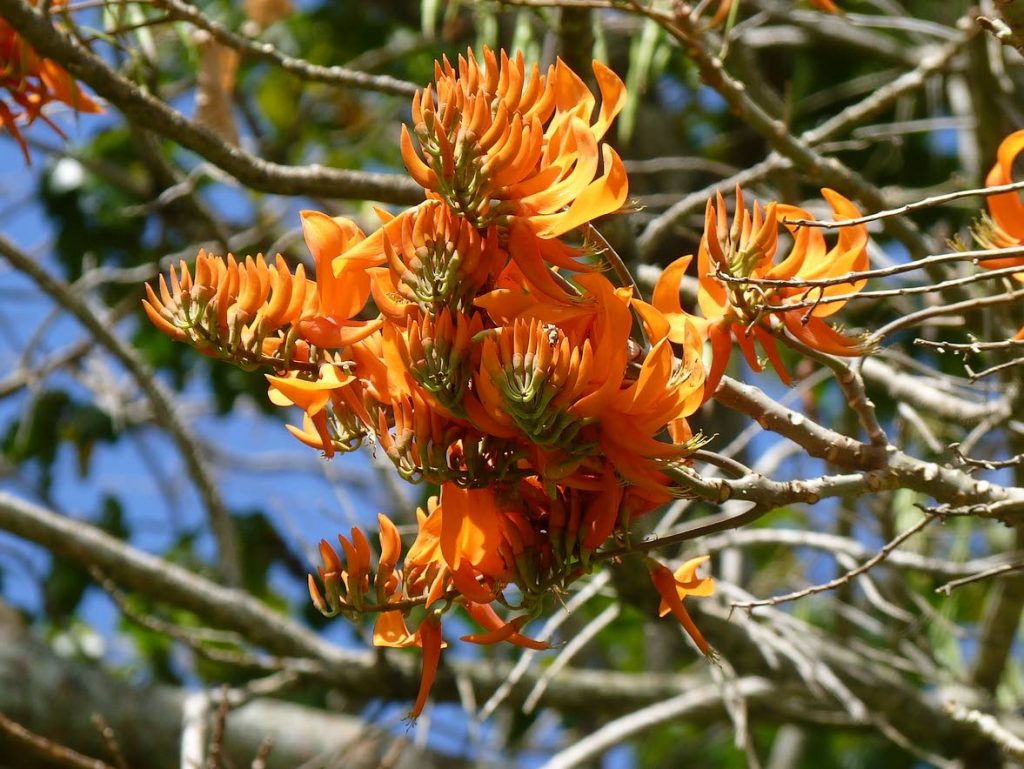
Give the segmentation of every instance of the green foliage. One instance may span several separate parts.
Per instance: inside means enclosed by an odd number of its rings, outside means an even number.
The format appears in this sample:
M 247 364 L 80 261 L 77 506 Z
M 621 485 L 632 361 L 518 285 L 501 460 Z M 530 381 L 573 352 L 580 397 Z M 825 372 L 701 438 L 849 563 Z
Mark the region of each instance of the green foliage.
M 30 400 L 23 417 L 9 423 L 0 446 L 7 459 L 18 464 L 33 463 L 40 473 L 40 487 L 48 491 L 52 482 L 53 467 L 61 444 L 67 444 L 74 450 L 79 474 L 83 477 L 89 473 L 92 451 L 97 443 L 112 443 L 117 437 L 110 416 L 91 403 L 74 398 L 63 389 L 43 390 Z

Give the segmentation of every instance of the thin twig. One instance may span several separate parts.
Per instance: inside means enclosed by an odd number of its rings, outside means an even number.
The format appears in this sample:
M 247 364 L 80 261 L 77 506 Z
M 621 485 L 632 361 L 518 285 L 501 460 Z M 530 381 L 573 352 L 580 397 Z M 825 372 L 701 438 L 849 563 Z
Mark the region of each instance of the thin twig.
M 863 224 L 936 206 L 969 197 L 985 197 L 1024 190 L 1024 182 L 1014 182 L 1006 184 L 980 188 L 967 189 L 930 197 L 898 207 L 881 211 L 855 218 L 832 221 L 809 219 L 783 219 L 784 224 L 830 229 L 836 229 Z
M 943 341 L 937 341 L 918 338 L 914 340 L 914 344 L 935 349 L 940 353 L 948 351 L 971 353 L 980 353 L 981 351 L 1006 350 L 1024 347 L 1024 339 L 1011 339 L 994 342 L 983 342 L 955 343 Z
M 26 748 L 48 760 L 76 769 L 118 769 L 103 761 L 86 756 L 29 730 L 0 713 L 0 730 Z
M 982 379 L 1002 371 L 1020 366 L 1024 366 L 1024 356 L 1022 356 L 990 367 L 979 371 L 974 371 L 965 360 L 964 366 L 972 382 Z
M 848 583 L 856 577 L 865 573 L 884 560 L 894 550 L 905 541 L 931 523 L 937 516 L 929 514 L 888 543 L 873 557 L 858 567 L 826 583 L 813 586 L 797 591 L 771 598 L 745 602 L 732 602 L 731 607 L 748 610 L 762 606 L 775 606 L 812 595 L 831 590 Z
M 840 285 L 912 272 L 950 263 L 969 262 L 979 263 L 1009 257 L 1024 257 L 1024 246 L 1015 246 L 1010 248 L 969 251 L 957 251 L 933 255 L 920 259 L 880 268 L 851 272 L 841 275 L 827 278 L 805 279 L 779 279 L 736 276 L 720 271 L 715 272 L 715 276 L 725 282 L 759 286 L 763 288 L 814 288 Z M 1020 272 L 1022 268 L 1018 266 L 1009 272 L 1000 274 L 1013 274 L 1013 270 Z M 996 269 L 986 274 L 997 273 Z M 847 299 L 854 295 L 847 295 Z
M 0 234 L 0 254 L 16 269 L 28 276 L 42 291 L 74 316 L 90 331 L 96 342 L 119 360 L 148 398 L 157 421 L 164 427 L 177 447 L 184 461 L 188 476 L 196 485 L 210 518 L 211 527 L 218 545 L 218 565 L 225 579 L 232 585 L 240 584 L 241 574 L 234 524 L 216 482 L 202 459 L 200 448 L 179 416 L 172 397 L 157 379 L 153 371 L 134 349 L 113 333 L 107 321 L 96 314 L 83 297 L 74 292 L 67 284 L 47 272 L 37 261 Z
M 968 584 L 987 579 L 1010 572 L 1018 571 L 1024 568 L 1024 562 L 1016 562 L 1018 563 L 1004 564 L 964 577 L 952 580 L 935 589 L 935 592 L 949 595 L 953 590 Z
M 117 769 L 130 769 L 117 741 L 115 733 L 113 729 L 106 721 L 102 715 L 95 712 L 92 716 L 92 721 L 104 742 L 111 757 L 114 761 Z
M 971 727 L 977 732 L 998 746 L 1007 756 L 1016 761 L 1024 760 L 1024 740 L 1000 724 L 994 716 L 950 701 L 946 704 L 945 709 L 947 713 L 953 720 Z
M 101 59 L 52 24 L 50 20 L 23 0 L 0 0 L 0 14 L 41 55 L 58 61 L 75 77 L 93 88 L 99 95 L 118 107 L 130 121 L 137 122 L 195 152 L 228 173 L 250 189 L 280 195 L 307 195 L 315 197 L 367 199 L 399 204 L 417 203 L 423 199 L 423 191 L 413 180 L 403 176 L 328 168 L 315 165 L 296 167 L 268 162 L 225 142 L 214 133 L 200 126 L 114 70 Z
M 269 43 L 258 41 L 232 31 L 220 23 L 208 17 L 195 7 L 180 0 L 151 0 L 152 4 L 164 7 L 173 18 L 187 21 L 208 32 L 220 43 L 250 57 L 274 62 L 284 70 L 305 80 L 325 83 L 350 88 L 359 88 L 412 98 L 418 88 L 417 84 L 387 76 L 370 74 L 342 66 L 322 66 L 287 55 Z
M 967 456 L 961 449 L 961 443 L 952 443 L 948 447 L 956 456 L 958 461 L 966 465 L 992 470 L 1001 469 L 1024 464 L 1024 453 L 1016 455 L 1006 460 L 989 460 L 977 459 Z
M 899 330 L 919 324 L 926 320 L 947 315 L 962 316 L 969 312 L 985 308 L 1014 303 L 1024 297 L 1024 288 L 994 296 L 981 297 L 928 308 L 913 312 L 896 319 L 874 331 L 864 343 L 869 346 L 875 346 L 886 337 Z

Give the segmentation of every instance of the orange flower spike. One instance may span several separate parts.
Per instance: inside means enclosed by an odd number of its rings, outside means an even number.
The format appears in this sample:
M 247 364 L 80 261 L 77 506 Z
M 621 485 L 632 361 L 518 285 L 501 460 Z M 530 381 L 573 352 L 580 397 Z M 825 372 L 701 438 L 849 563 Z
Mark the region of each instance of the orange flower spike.
M 625 197 L 625 175 L 617 155 L 605 148 L 606 175 L 595 181 L 600 153 L 597 144 L 624 103 L 625 93 L 621 80 L 608 68 L 595 62 L 594 69 L 602 96 L 602 108 L 594 124 L 590 125 L 595 99 L 583 83 L 561 60 L 543 76 L 536 66 L 527 73 L 521 53 L 511 60 L 503 51 L 499 57 L 485 48 L 483 72 L 471 52 L 459 57 L 457 70 L 446 59 L 435 67 L 436 93 L 429 88 L 418 93 L 413 102 L 414 131 L 422 153 L 416 153 L 410 132 L 403 132 L 402 153 L 412 177 L 482 229 L 491 223 L 507 226 L 513 218 L 533 220 L 530 227 L 547 239 L 620 207 Z M 572 210 L 559 213 L 567 205 Z M 573 203 L 580 194 L 584 200 Z
M 416 700 L 409 714 L 409 719 L 415 719 L 421 714 L 433 685 L 439 664 L 443 640 L 440 621 L 436 616 L 431 614 L 426 617 L 421 623 L 418 632 L 423 653 L 423 660 L 420 686 Z
M 678 581 L 676 577 L 670 569 L 654 560 L 648 558 L 647 563 L 652 583 L 662 598 L 664 611 L 659 610 L 659 615 L 663 616 L 670 611 L 680 623 L 705 657 L 711 657 L 714 652 L 694 623 L 683 603 L 683 599 L 687 594 L 700 595 L 710 595 L 710 592 L 697 592 L 706 588 L 696 586 L 692 592 Z
M 346 606 L 341 595 L 341 586 L 344 575 L 344 567 L 337 553 L 326 540 L 320 540 L 319 549 L 324 566 L 318 568 L 319 575 L 324 584 L 326 599 L 321 593 L 312 574 L 308 575 L 308 586 L 311 598 L 318 611 L 327 616 L 334 616 Z

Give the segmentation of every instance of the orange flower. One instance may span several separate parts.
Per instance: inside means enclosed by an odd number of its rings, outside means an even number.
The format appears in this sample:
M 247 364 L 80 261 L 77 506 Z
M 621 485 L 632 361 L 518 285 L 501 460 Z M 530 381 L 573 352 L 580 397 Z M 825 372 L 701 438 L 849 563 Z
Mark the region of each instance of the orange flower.
M 170 271 L 170 290 L 162 275 L 158 281 L 159 295 L 147 284 L 144 308 L 152 322 L 174 339 L 189 342 L 201 350 L 213 352 L 244 365 L 258 365 L 268 336 L 284 326 L 297 321 L 304 313 L 312 313 L 316 297 L 301 265 L 293 276 L 279 255 L 271 267 L 267 265 L 262 255 L 239 262 L 231 254 L 226 258 L 209 255 L 202 249 L 197 256 L 194 279 L 184 261 L 180 263 L 180 282 L 174 267 Z
M 699 579 L 696 575 L 698 567 L 709 559 L 708 555 L 686 561 L 674 574 L 669 568 L 648 557 L 647 562 L 652 582 L 662 599 L 659 609 L 659 616 L 664 616 L 671 612 L 694 641 L 701 653 L 707 656 L 712 655 L 713 651 L 694 623 L 683 603 L 683 599 L 688 595 L 701 596 L 711 596 L 714 591 L 714 581 L 709 577 Z
M 537 650 L 542 650 L 550 648 L 550 644 L 524 636 L 519 631 L 531 618 L 527 615 L 520 616 L 506 622 L 501 619 L 490 605 L 467 602 L 465 607 L 468 614 L 488 632 L 480 634 L 464 635 L 460 640 L 478 644 L 488 645 L 504 641 L 526 648 Z
M 417 633 L 419 637 L 419 644 L 422 649 L 423 657 L 420 688 L 412 709 L 409 714 L 409 719 L 415 719 L 421 714 L 433 685 L 439 664 L 441 651 L 444 645 L 440 622 L 434 615 L 429 615 L 422 621 Z
M 437 497 L 430 497 L 427 502 L 427 512 L 421 508 L 417 509 L 417 536 L 405 558 L 405 575 L 407 593 L 428 596 L 425 605 L 428 607 L 442 595 L 450 582 L 450 575 L 440 547 L 442 516 L 435 514 L 439 506 Z
M 0 97 L 0 130 L 7 129 L 21 147 L 26 163 L 30 163 L 28 147 L 18 127 L 18 122 L 30 124 L 39 117 L 63 138 L 65 134 L 42 112 L 48 103 L 62 102 L 78 112 L 101 113 L 104 109 L 84 93 L 68 72 L 53 60 L 39 56 L 4 19 L 0 18 L 0 90 L 6 90 L 10 103 Z M 64 5 L 64 0 L 54 0 L 54 9 Z M 33 6 L 38 0 L 30 0 Z
M 438 312 L 444 307 L 463 309 L 471 303 L 474 295 L 504 266 L 508 256 L 499 246 L 496 231 L 481 232 L 440 202 L 430 201 L 391 221 L 379 230 L 381 252 L 390 270 L 390 283 L 387 287 L 397 291 L 404 301 L 417 305 L 424 311 Z M 347 265 L 366 251 L 352 251 L 343 258 L 342 264 Z M 345 274 L 359 274 L 358 268 L 344 270 Z M 383 264 L 384 260 L 373 260 L 372 265 Z
M 470 49 L 454 68 L 446 58 L 435 67 L 436 95 L 431 87 L 417 93 L 413 102 L 414 129 L 424 160 L 416 152 L 409 132 L 403 127 L 402 154 L 410 173 L 417 181 L 479 227 L 523 216 L 541 237 L 552 238 L 622 206 L 626 193 L 626 177 L 620 158 L 607 144 L 600 151 L 598 143 L 625 102 L 624 84 L 610 69 L 595 61 L 594 72 L 602 97 L 601 109 L 592 124 L 596 99 L 579 77 L 560 60 L 543 76 L 535 64 L 528 74 L 521 54 L 511 61 L 502 50 L 500 59 L 485 47 L 483 70 Z M 594 180 L 602 156 L 606 168 L 603 176 Z
M 316 378 L 310 378 L 307 373 L 292 371 L 284 376 L 265 375 L 270 385 L 268 392 L 269 400 L 275 405 L 283 407 L 295 405 L 304 410 L 304 425 L 301 430 L 288 424 L 289 431 L 302 442 L 323 451 L 328 458 L 334 455 L 335 450 L 350 451 L 361 445 L 366 432 L 359 423 L 352 419 L 344 404 L 346 399 L 338 393 L 356 380 L 347 369 L 351 368 L 350 362 L 333 359 L 328 355 L 326 361 L 320 365 Z
M 636 380 L 618 390 L 606 409 L 599 417 L 601 426 L 600 445 L 603 452 L 625 479 L 638 486 L 668 492 L 667 481 L 659 469 L 659 462 L 678 460 L 688 455 L 695 447 L 686 417 L 692 414 L 703 401 L 704 374 L 699 341 L 694 334 L 684 348 L 685 358 L 678 365 L 667 339 L 656 343 L 644 360 Z M 653 437 L 666 427 L 673 442 L 667 443 Z
M 420 92 L 413 109 L 420 154 L 406 131 L 402 151 L 411 173 L 429 189 L 426 201 L 395 216 L 380 211 L 381 227 L 367 238 L 349 221 L 303 211 L 303 231 L 317 268 L 315 282 L 283 262 L 199 256 L 193 277 L 186 266 L 149 291 L 145 309 L 165 333 L 245 365 L 271 365 L 270 400 L 303 409 L 302 428 L 289 428 L 298 439 L 328 455 L 357 447 L 367 437 L 379 446 L 406 480 L 438 483 L 441 492 L 417 512 L 418 533 L 403 562 L 398 531 L 387 517 L 379 516 L 381 553 L 374 573 L 367 537 L 356 530 L 339 540 L 343 556 L 323 542 L 320 581 L 309 578 L 312 601 L 325 614 L 375 613 L 374 646 L 423 649 L 423 674 L 411 716 L 421 713 L 438 668 L 444 614 L 460 604 L 483 629 L 462 639 L 477 644 L 507 642 L 538 650 L 547 646 L 521 633 L 552 593 L 559 593 L 591 569 L 594 553 L 612 537 L 623 538 L 632 520 L 671 497 L 669 468 L 685 459 L 695 443 L 686 419 L 704 398 L 703 334 L 709 322 L 683 314 L 674 280 L 685 266 L 674 265 L 648 305 L 601 274 L 585 232 L 581 248 L 559 240 L 562 235 L 623 205 L 626 178 L 617 154 L 600 144 L 624 97 L 621 80 L 595 62 L 602 104 L 563 63 L 527 74 L 523 61 L 485 51 L 482 68 L 471 57 L 437 67 L 437 89 Z M 772 207 L 771 227 L 742 211 L 735 237 L 743 274 L 761 274 L 771 266 L 777 227 Z M 652 578 L 670 608 L 703 644 L 682 606 L 682 596 L 707 590 L 693 576 L 652 567 Z M 796 236 L 808 263 L 827 258 L 818 233 Z M 500 615 L 492 605 L 514 584 L 515 610 Z M 732 240 L 717 236 L 706 253 L 732 253 Z M 358 319 L 371 295 L 381 316 L 373 320 Z M 719 312 L 731 322 L 742 318 L 725 296 Z M 789 258 L 790 275 L 819 274 Z
M 503 557 L 502 552 L 512 535 L 509 530 L 511 510 L 499 504 L 494 492 L 489 489 L 464 489 L 451 484 L 441 486 L 439 508 L 432 514 L 441 516 L 440 548 L 445 561 L 452 572 L 458 572 L 465 561 L 475 573 L 493 581 L 506 581 L 511 577 L 510 566 Z
M 430 200 L 395 217 L 383 214 L 385 221 L 380 229 L 336 259 L 333 266 L 336 276 L 371 274 L 374 299 L 381 311 L 397 323 L 408 317 L 416 306 L 425 311 L 437 311 L 443 304 L 455 309 L 465 309 L 476 294 L 486 291 L 514 264 L 517 269 L 515 283 L 551 302 L 564 303 L 579 298 L 564 282 L 558 282 L 551 271 L 551 266 L 577 272 L 592 271 L 594 266 L 578 260 L 582 252 L 558 241 L 538 238 L 528 225 L 517 220 L 507 229 L 492 225 L 481 231 L 453 212 L 443 201 Z
M 987 201 L 988 209 L 994 224 L 992 228 L 979 228 L 976 232 L 985 248 L 1005 248 L 1024 244 L 1024 205 L 1017 191 L 988 196 Z M 997 154 L 997 161 L 986 177 L 986 187 L 999 186 L 1013 183 L 1014 179 L 1012 175 L 1014 163 L 1024 146 L 1024 129 L 1011 134 L 1000 144 Z M 1024 266 L 1024 256 L 987 260 L 980 263 L 983 267 L 990 269 L 999 269 L 1020 266 Z M 1018 279 L 1024 280 L 1019 274 Z
M 389 326 L 385 329 L 384 340 L 386 355 L 393 349 L 400 360 L 402 366 L 411 376 L 435 401 L 446 412 L 460 416 L 464 415 L 464 404 L 472 371 L 472 352 L 471 339 L 483 329 L 483 323 L 479 313 L 468 317 L 461 313 L 453 314 L 446 308 L 436 315 L 425 315 L 421 320 L 411 319 L 405 332 Z
M 795 241 L 789 254 L 776 265 L 779 222 L 784 219 L 812 218 L 808 212 L 793 206 L 769 203 L 763 211 L 756 202 L 751 213 L 744 208 L 742 192 L 737 188 L 737 208 L 730 228 L 722 196 L 707 205 L 705 228 L 698 253 L 699 303 L 704 318 L 695 318 L 680 309 L 679 285 L 692 257 L 687 255 L 675 261 L 663 272 L 654 291 L 653 306 L 666 316 L 673 342 L 685 336 L 686 323 L 696 323 L 713 347 L 713 362 L 706 386 L 706 395 L 711 396 L 725 369 L 731 350 L 731 335 L 753 370 L 762 371 L 752 342 L 759 342 L 779 376 L 788 383 L 789 379 L 775 344 L 775 336 L 782 326 L 800 343 L 831 355 L 858 355 L 864 351 L 859 342 L 836 331 L 822 319 L 838 311 L 846 301 L 830 301 L 834 297 L 858 291 L 865 282 L 835 284 L 816 288 L 762 286 L 718 277 L 763 279 L 799 282 L 838 277 L 868 268 L 866 227 L 862 225 L 841 228 L 836 246 L 829 250 L 819 229 L 786 224 Z M 859 213 L 849 200 L 831 190 L 822 190 L 838 220 L 858 217 Z M 812 307 L 786 307 L 807 302 L 821 302 Z
M 318 303 L 313 313 L 303 315 L 296 325 L 296 330 L 302 338 L 319 347 L 338 348 L 350 345 L 380 328 L 381 320 L 361 321 L 352 319 L 362 311 L 370 294 L 370 277 L 365 274 L 346 275 L 344 279 L 336 278 L 331 267 L 334 260 L 366 238 L 361 230 L 345 218 L 335 219 L 315 211 L 304 211 L 300 214 L 306 243 L 315 260 Z
M 987 197 L 987 203 L 992 222 L 984 222 L 975 228 L 974 234 L 976 239 L 983 248 L 1006 248 L 1024 245 L 1024 208 L 1019 193 L 1015 191 Z M 986 177 L 986 185 L 991 187 L 1013 183 L 1013 165 L 1024 146 L 1024 129 L 1011 134 L 1001 143 L 997 153 L 997 162 Z M 981 261 L 981 266 L 988 269 L 1002 269 L 1024 266 L 1024 256 L 1011 256 L 1003 258 Z M 1024 327 L 1014 336 L 1014 340 L 1024 340 Z M 1013 275 L 1019 281 L 1024 282 L 1024 271 Z
M 170 289 L 162 275 L 158 281 L 159 295 L 147 284 L 144 309 L 153 323 L 171 337 L 246 366 L 275 362 L 263 360 L 280 352 L 283 341 L 279 331 L 290 325 L 292 332 L 278 364 L 284 366 L 295 357 L 297 342 L 322 348 L 339 348 L 350 345 L 381 328 L 382 320 L 353 320 L 366 304 L 370 291 L 370 276 L 358 275 L 337 279 L 330 268 L 331 261 L 364 238 L 362 232 L 347 220 L 338 221 L 318 212 L 305 211 L 301 214 L 304 237 L 317 266 L 317 281 L 307 280 L 301 264 L 293 275 L 280 255 L 268 266 L 262 255 L 239 262 L 230 254 L 226 259 L 199 251 L 193 277 L 184 261 L 180 265 L 180 280 L 173 266 L 170 272 Z M 306 359 L 305 351 L 298 353 L 299 360 Z
M 481 402 L 488 416 L 504 428 L 515 428 L 533 444 L 550 449 L 562 448 L 575 454 L 592 452 L 595 447 L 579 439 L 579 433 L 585 422 L 571 410 L 581 401 L 597 392 L 598 373 L 594 371 L 592 347 L 589 339 L 576 346 L 558 327 L 535 320 L 516 320 L 512 325 L 497 330 L 485 338 L 482 349 L 481 369 L 475 380 Z M 610 386 L 603 389 L 609 396 L 616 382 L 609 376 Z
M 514 429 L 548 455 L 538 452 L 537 467 L 545 478 L 563 478 L 587 457 L 603 452 L 627 480 L 664 490 L 667 479 L 659 471 L 657 462 L 683 457 L 689 451 L 690 432 L 685 420 L 702 402 L 704 377 L 700 338 L 694 326 L 682 337 L 684 362 L 677 366 L 668 342 L 658 341 L 642 361 L 635 361 L 641 350 L 630 337 L 633 321 L 630 310 L 635 304 L 657 339 L 668 334 L 668 322 L 653 306 L 632 301 L 629 289 L 617 289 L 600 273 L 575 276 L 589 302 L 570 309 L 530 302 L 529 295 L 500 289 L 477 301 L 496 321 L 507 324 L 484 337 L 479 371 L 473 382 L 489 423 L 505 430 Z M 653 438 L 667 426 L 674 444 Z M 638 371 L 627 379 L 627 371 L 638 362 Z

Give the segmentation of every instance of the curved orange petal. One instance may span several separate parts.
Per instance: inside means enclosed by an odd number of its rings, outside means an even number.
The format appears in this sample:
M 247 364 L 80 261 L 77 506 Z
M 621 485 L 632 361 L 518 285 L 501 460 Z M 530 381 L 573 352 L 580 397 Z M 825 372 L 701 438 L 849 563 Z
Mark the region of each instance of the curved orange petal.
M 628 193 L 628 178 L 619 155 L 607 144 L 601 148 L 605 171 L 604 175 L 587 185 L 576 197 L 565 212 L 543 216 L 530 217 L 531 226 L 535 227 L 538 236 L 545 239 L 558 237 L 592 220 L 618 210 L 626 200 Z
M 428 616 L 421 623 L 417 633 L 419 637 L 419 644 L 423 651 L 423 660 L 420 686 L 416 700 L 409 714 L 410 719 L 414 719 L 419 716 L 425 705 L 437 673 L 443 641 L 440 621 L 432 616 Z
M 1014 238 L 1024 241 L 1024 206 L 1017 191 L 991 196 L 987 200 L 990 214 L 998 226 Z M 1013 163 L 1017 156 L 1024 148 L 1024 130 L 1018 130 L 1003 140 L 998 149 L 997 162 L 986 178 L 986 186 L 998 186 L 1013 182 Z

